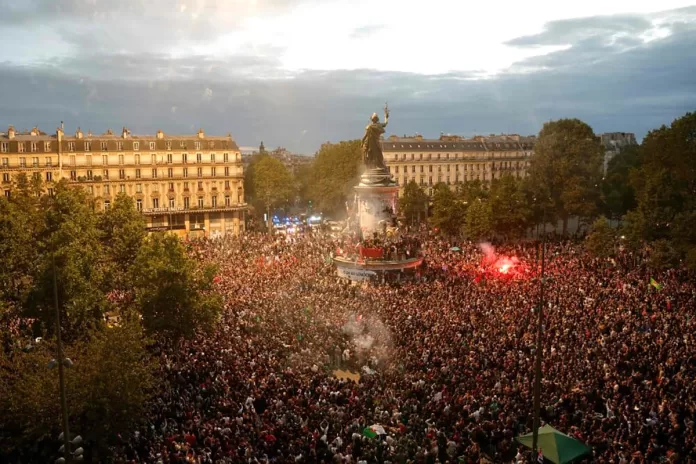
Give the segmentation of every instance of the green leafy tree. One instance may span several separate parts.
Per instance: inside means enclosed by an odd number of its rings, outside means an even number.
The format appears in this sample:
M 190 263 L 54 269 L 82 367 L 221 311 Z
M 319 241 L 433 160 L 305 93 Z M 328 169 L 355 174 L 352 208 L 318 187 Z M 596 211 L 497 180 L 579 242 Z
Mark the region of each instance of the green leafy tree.
M 447 184 L 440 182 L 434 186 L 433 193 L 431 222 L 444 234 L 451 236 L 457 236 L 462 230 L 464 223 L 466 211 L 463 202 L 459 200 L 455 194 Z
M 568 220 L 572 216 L 583 218 L 592 217 L 596 212 L 600 197 L 599 184 L 602 176 L 603 148 L 600 141 L 593 132 L 590 126 L 577 119 L 562 119 L 557 121 L 546 123 L 539 134 L 531 160 L 530 171 L 530 181 L 539 189 L 538 197 L 547 196 L 542 190 L 547 192 L 554 209 L 548 212 L 552 218 L 560 218 L 563 222 L 563 234 L 567 233 Z
M 631 145 L 625 147 L 615 156 L 609 161 L 606 175 L 602 183 L 603 208 L 609 219 L 618 220 L 628 212 L 637 206 L 634 189 L 631 183 L 631 174 L 637 170 L 640 166 L 639 145 Z
M 490 206 L 492 213 L 492 225 L 494 232 L 507 238 L 518 238 L 524 235 L 531 213 L 528 203 L 521 188 L 521 181 L 508 174 L 493 182 L 490 193 Z
M 466 213 L 465 233 L 468 238 L 473 241 L 480 241 L 488 239 L 492 234 L 492 213 L 491 204 L 489 201 L 477 199 L 468 206 Z
M 479 179 L 463 182 L 458 182 L 455 187 L 455 191 L 458 198 L 462 200 L 467 204 L 472 204 L 475 200 L 482 199 L 487 199 L 489 196 L 489 190 L 486 185 Z
M 262 210 L 272 213 L 274 208 L 286 206 L 293 201 L 296 189 L 295 182 L 289 170 L 278 160 L 269 156 L 264 156 L 255 164 L 253 177 L 255 201 L 260 207 L 262 204 Z
M 360 139 L 350 141 L 344 141 L 337 144 L 323 144 L 313 161 L 308 182 L 308 197 L 313 203 L 315 210 L 321 211 L 329 215 L 337 215 L 345 212 L 345 204 L 352 196 L 354 187 L 359 181 L 360 171 L 362 160 L 361 143 Z
M 696 232 L 693 227 L 693 213 L 696 209 L 696 119 L 696 113 L 688 113 L 672 122 L 670 127 L 663 126 L 650 132 L 643 141 L 641 148 L 641 167 L 632 177 L 632 184 L 635 190 L 637 203 L 636 215 L 641 217 L 633 222 L 642 226 L 641 237 L 648 242 L 663 240 L 671 242 L 670 247 L 681 255 L 688 255 L 696 246 Z M 662 243 L 659 248 L 666 249 L 666 245 Z
M 585 245 L 588 251 L 595 256 L 601 258 L 607 258 L 614 255 L 616 240 L 616 231 L 612 228 L 607 219 L 603 215 L 595 220 L 587 237 Z
M 407 223 L 412 224 L 420 222 L 421 218 L 425 218 L 428 199 L 427 195 L 413 179 L 405 186 L 403 194 L 399 199 L 399 213 L 404 216 Z
M 0 299 L 15 308 L 24 302 L 26 290 L 30 285 L 32 276 L 36 273 L 40 258 L 40 251 L 36 244 L 43 231 L 44 224 L 39 201 L 29 190 L 26 175 L 22 173 L 19 177 L 23 179 L 20 183 L 27 187 L 13 189 L 10 199 L 5 197 L 0 198 Z
M 91 328 L 98 327 L 103 321 L 103 315 L 107 311 L 109 304 L 103 291 L 104 277 L 104 253 L 97 224 L 97 216 L 92 209 L 93 199 L 82 189 L 69 187 L 64 181 L 57 185 L 55 195 L 46 206 L 43 213 L 45 227 L 43 235 L 37 244 L 41 257 L 40 261 L 32 281 L 32 287 L 27 298 L 26 311 L 27 316 L 38 318 L 51 334 L 54 328 L 54 267 L 58 290 L 58 303 L 63 315 L 64 329 L 67 339 L 86 332 Z
M 188 257 L 182 244 L 178 238 L 170 235 L 151 234 L 145 240 L 137 255 L 131 274 L 131 282 L 135 292 L 135 303 L 142 317 L 145 328 L 150 331 L 167 333 L 173 336 L 192 337 L 196 329 L 209 329 L 217 321 L 222 309 L 222 297 L 212 290 L 212 283 L 217 271 L 214 266 L 202 267 Z
M 139 324 L 133 321 L 91 333 L 82 342 L 65 346 L 65 355 L 73 361 L 73 366 L 65 371 L 67 401 L 71 431 L 78 433 L 88 442 L 93 462 L 106 462 L 108 441 L 118 434 L 129 431 L 144 418 L 146 402 L 152 395 L 156 383 L 154 375 L 155 364 L 147 349 L 148 342 Z M 27 449 L 46 434 L 59 435 L 61 417 L 57 369 L 49 369 L 49 361 L 55 357 L 55 348 L 52 340 L 46 340 L 27 353 L 19 351 L 0 363 L 3 373 L 0 379 L 0 428 L 6 436 L 0 442 L 0 455 L 16 448 Z
M 107 283 L 111 289 L 125 290 L 130 287 L 128 278 L 146 234 L 146 221 L 143 215 L 136 210 L 134 199 L 123 193 L 119 193 L 109 209 L 102 213 L 99 219 L 98 226 L 101 232 L 101 237 L 107 260 L 109 264 L 107 271 Z

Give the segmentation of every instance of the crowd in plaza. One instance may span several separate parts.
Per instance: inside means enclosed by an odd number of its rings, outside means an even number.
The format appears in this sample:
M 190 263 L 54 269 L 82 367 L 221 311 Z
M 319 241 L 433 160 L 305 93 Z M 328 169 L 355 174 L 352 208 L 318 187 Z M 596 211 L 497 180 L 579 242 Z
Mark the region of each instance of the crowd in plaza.
M 336 240 L 336 244 L 334 252 L 334 256 L 339 256 L 356 261 L 368 259 L 375 260 L 393 261 L 406 260 L 421 256 L 421 246 L 419 238 L 410 236 L 401 236 L 390 238 L 383 236 L 362 240 L 358 240 L 345 236 Z M 369 254 L 364 252 L 365 249 L 379 251 L 379 258 L 374 258 Z
M 453 244 L 427 235 L 420 238 L 428 267 L 416 282 L 352 286 L 336 278 L 329 256 L 338 244 L 331 238 L 305 237 L 281 238 L 249 234 L 240 238 L 189 242 L 189 251 L 201 260 L 221 265 L 216 285 L 225 297 L 225 312 L 217 330 L 186 341 L 158 343 L 163 388 L 150 406 L 149 422 L 113 449 L 123 462 L 176 463 L 478 463 L 485 457 L 495 463 L 521 462 L 529 457 L 513 438 L 531 430 L 535 319 L 534 307 L 539 303 L 538 248 L 531 244 L 509 246 L 496 251 L 520 258 L 518 273 L 499 277 L 481 268 L 482 253 L 475 244 Z M 696 462 L 696 350 L 696 289 L 692 275 L 676 269 L 653 275 L 627 253 L 612 262 L 590 258 L 577 243 L 559 242 L 548 244 L 541 420 L 593 447 L 587 462 L 609 463 Z M 380 424 L 386 435 L 366 436 L 365 427 Z M 336 369 L 361 373 L 358 382 L 335 374 Z M 660 290 L 649 285 L 651 276 L 663 286 Z

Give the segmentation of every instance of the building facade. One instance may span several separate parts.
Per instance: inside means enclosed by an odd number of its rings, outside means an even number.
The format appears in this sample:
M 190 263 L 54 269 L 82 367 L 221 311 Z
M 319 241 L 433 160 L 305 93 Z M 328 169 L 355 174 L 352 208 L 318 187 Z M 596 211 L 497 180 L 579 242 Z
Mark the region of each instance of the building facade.
M 229 134 L 225 137 L 208 137 L 201 128 L 195 136 L 167 135 L 160 131 L 155 135 L 133 135 L 125 127 L 119 135 L 109 131 L 102 135 L 85 134 L 79 129 L 72 135 L 66 135 L 61 127 L 53 134 L 47 134 L 35 128 L 28 132 L 19 133 L 11 125 L 6 133 L 0 133 L 0 168 L 4 195 L 10 195 L 16 174 L 23 172 L 43 180 L 46 192 L 52 194 L 55 183 L 65 178 L 71 185 L 84 188 L 95 197 L 95 207 L 101 210 L 108 209 L 118 193 L 125 193 L 134 198 L 136 208 L 146 216 L 148 230 L 170 230 L 182 236 L 207 236 L 212 237 L 243 232 L 247 207 L 244 197 L 242 160 L 238 146 Z
M 618 132 L 613 132 L 611 133 L 603 133 L 598 135 L 605 150 L 603 167 L 605 175 L 607 171 L 609 161 L 620 152 L 623 147 L 638 144 L 634 133 Z
M 530 157 L 533 152 L 535 140 L 534 136 L 525 137 L 514 134 L 503 135 L 477 136 L 470 138 L 442 134 L 439 139 L 426 139 L 419 135 L 408 137 L 391 136 L 383 141 L 383 151 L 385 163 L 402 190 L 407 183 L 414 179 L 430 196 L 435 183 L 443 182 L 451 186 L 468 181 L 477 180 L 488 183 L 508 173 L 518 178 L 526 175 Z

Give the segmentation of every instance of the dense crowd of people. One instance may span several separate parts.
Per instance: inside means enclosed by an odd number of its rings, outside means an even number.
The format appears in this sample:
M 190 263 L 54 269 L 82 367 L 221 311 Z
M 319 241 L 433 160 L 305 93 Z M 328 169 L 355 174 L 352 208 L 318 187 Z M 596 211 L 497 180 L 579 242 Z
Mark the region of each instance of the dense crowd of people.
M 356 261 L 361 260 L 366 260 L 401 261 L 415 258 L 421 255 L 421 246 L 419 238 L 410 236 L 401 236 L 390 238 L 383 236 L 362 240 L 358 240 L 347 236 L 344 236 L 336 239 L 335 249 L 331 254 L 335 256 L 339 256 Z M 364 249 L 371 250 L 378 250 L 380 253 L 378 257 L 363 252 Z
M 414 283 L 352 286 L 336 278 L 329 256 L 338 243 L 328 238 L 278 238 L 249 234 L 240 238 L 190 242 L 190 252 L 202 260 L 222 266 L 217 285 L 225 298 L 225 312 L 217 330 L 183 342 L 161 342 L 159 355 L 165 387 L 150 406 L 149 422 L 113 450 L 122 462 L 175 463 L 429 463 L 522 462 L 528 455 L 513 439 L 531 430 L 535 313 L 539 301 L 538 248 L 533 245 L 513 245 L 497 251 L 520 259 L 516 273 L 498 276 L 481 268 L 482 252 L 474 244 L 453 244 L 434 237 L 421 237 L 428 270 Z M 589 445 L 594 450 L 586 462 L 611 463 L 696 462 L 696 429 L 695 339 L 696 289 L 692 275 L 678 269 L 652 275 L 627 254 L 612 262 L 590 258 L 578 245 L 566 242 L 548 245 L 541 420 Z M 365 427 L 380 425 L 386 435 L 366 436 Z M 337 369 L 361 373 L 358 381 L 336 374 Z M 662 284 L 660 291 L 648 284 L 651 277 Z

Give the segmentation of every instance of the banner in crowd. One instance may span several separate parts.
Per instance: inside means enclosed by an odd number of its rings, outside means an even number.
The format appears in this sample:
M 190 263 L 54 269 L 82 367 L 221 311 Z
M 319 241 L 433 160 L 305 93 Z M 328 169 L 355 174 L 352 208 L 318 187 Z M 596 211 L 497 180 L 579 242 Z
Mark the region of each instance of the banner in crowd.
M 377 274 L 373 271 L 357 269 L 345 269 L 339 267 L 337 270 L 338 277 L 345 278 L 355 281 L 371 280 L 369 279 Z
M 384 253 L 384 249 L 382 248 L 369 248 L 361 247 L 360 250 L 360 255 L 365 258 L 379 259 L 383 257 Z

